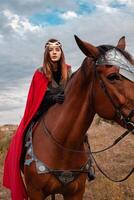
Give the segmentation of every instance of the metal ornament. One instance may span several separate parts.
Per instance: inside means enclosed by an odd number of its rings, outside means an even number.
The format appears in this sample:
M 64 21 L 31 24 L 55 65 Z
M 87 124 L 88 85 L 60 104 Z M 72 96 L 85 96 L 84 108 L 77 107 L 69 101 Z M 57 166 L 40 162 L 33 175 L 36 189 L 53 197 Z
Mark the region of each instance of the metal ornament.
M 60 177 L 58 177 L 60 181 L 64 184 L 70 183 L 70 182 L 74 180 L 74 176 L 72 172 L 70 171 L 66 171 L 68 172 L 64 171 L 58 176 Z
M 48 47 L 53 47 L 57 46 L 58 47 L 62 47 L 61 43 L 58 41 L 54 41 L 56 42 L 47 42 L 45 46 L 45 48 Z
M 97 65 L 114 65 L 120 68 L 119 71 L 120 74 L 131 81 L 134 82 L 134 65 L 131 64 L 120 51 L 119 51 L 114 48 L 109 50 L 104 54 L 106 55 L 102 55 L 97 59 L 96 64 Z

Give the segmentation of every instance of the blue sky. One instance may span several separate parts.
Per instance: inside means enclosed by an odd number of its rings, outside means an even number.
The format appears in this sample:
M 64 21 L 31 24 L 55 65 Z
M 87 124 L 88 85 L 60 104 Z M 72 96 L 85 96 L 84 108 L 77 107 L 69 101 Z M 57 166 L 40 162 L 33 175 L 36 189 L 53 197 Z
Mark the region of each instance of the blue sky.
M 66 23 L 66 18 L 67 16 L 69 20 L 69 18 L 71 19 L 72 17 L 72 19 L 80 15 L 86 16 L 86 15 L 90 14 L 90 13 L 95 11 L 96 7 L 93 3 L 89 4 L 79 1 L 76 1 L 77 5 L 77 7 L 75 11 L 72 9 L 73 10 L 69 10 L 67 9 L 62 7 L 50 9 L 48 11 L 44 12 L 34 13 L 30 18 L 30 22 L 36 25 L 40 25 L 40 24 L 44 26 L 47 25 L 58 25 Z M 65 18 L 65 13 L 66 15 L 66 16 Z
M 84 57 L 84 56 L 77 46 L 74 39 L 74 33 L 82 39 L 87 41 L 95 45 L 108 44 L 116 45 L 120 37 L 124 35 L 126 36 L 127 46 L 128 51 L 134 55 L 134 1 L 132 0 L 63 0 L 65 1 L 57 0 L 51 0 L 47 1 L 39 0 L 5 0 L 0 2 L 0 44 L 1 48 L 0 55 L 0 74 L 2 74 L 0 78 L 0 124 L 11 123 L 18 123 L 23 115 L 25 103 L 30 82 L 35 69 L 42 64 L 44 47 L 45 42 L 50 38 L 56 38 L 60 40 L 63 45 L 63 50 L 64 50 L 67 63 L 71 64 L 74 72 L 79 67 Z

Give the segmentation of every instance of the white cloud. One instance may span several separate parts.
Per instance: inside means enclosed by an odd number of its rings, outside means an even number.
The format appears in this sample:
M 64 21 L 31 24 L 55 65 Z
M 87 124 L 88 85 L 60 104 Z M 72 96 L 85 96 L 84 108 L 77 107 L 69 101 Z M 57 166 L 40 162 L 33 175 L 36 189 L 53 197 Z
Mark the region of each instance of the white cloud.
M 98 0 L 100 1 L 96 0 L 91 0 L 91 2 L 96 4 L 97 5 L 108 6 L 109 7 L 113 4 L 117 5 L 121 4 L 119 5 L 125 5 L 123 6 L 129 7 L 129 8 L 134 6 L 134 0 Z M 88 2 L 87 0 L 86 2 Z
M 0 42 L 3 42 L 3 36 L 4 35 L 0 34 Z
M 13 12 L 17 13 L 18 15 L 29 16 L 35 13 L 41 13 L 39 12 L 45 13 L 49 10 L 57 9 L 67 10 L 74 9 L 74 10 L 78 8 L 78 4 L 77 1 L 69 0 L 63 0 L 65 1 L 57 0 L 38 0 L 9 0 L 3 0 L 5 1 L 1 1 L 0 4 L 1 10 L 9 9 L 10 10 Z
M 29 85 L 28 83 L 24 83 L 27 81 L 21 80 L 14 86 L 8 86 L 7 90 L 1 90 L 0 107 L 0 124 L 5 124 L 10 123 L 8 124 L 15 123 L 13 124 L 19 123 L 19 122 L 23 116 L 25 104 L 27 94 Z
M 41 27 L 36 25 L 32 25 L 29 21 L 29 20 L 25 18 L 25 19 L 20 22 L 20 25 L 22 25 L 24 29 L 24 31 L 28 31 L 35 32 L 40 31 Z
M 130 5 L 134 5 L 134 0 L 117 0 L 117 2 Z
M 60 15 L 60 17 L 66 20 L 70 20 L 74 18 L 77 18 L 78 17 L 77 13 L 76 13 L 72 11 L 68 11 Z
M 35 32 L 40 31 L 41 27 L 36 25 L 31 24 L 27 18 L 26 17 L 22 17 L 17 15 L 13 13 L 9 10 L 4 10 L 3 13 L 6 18 L 7 16 L 8 21 L 9 20 L 7 25 L 10 26 L 11 26 L 12 29 L 16 32 L 20 33 L 22 35 L 27 31 Z
M 132 0 L 98 0 L 100 1 L 96 0 L 91 0 L 92 3 L 98 4 L 99 1 L 99 4 L 103 4 L 107 5 L 105 4 L 110 5 L 112 3 L 118 3 L 127 4 L 125 5 L 130 4 L 128 5 L 132 4 L 130 5 L 134 4 L 134 1 Z M 89 0 L 85 1 L 88 2 L 88 1 Z
M 107 13 L 113 13 L 114 11 L 114 13 L 118 11 L 118 9 L 117 8 L 113 8 L 107 5 L 97 5 L 96 7 L 101 10 Z

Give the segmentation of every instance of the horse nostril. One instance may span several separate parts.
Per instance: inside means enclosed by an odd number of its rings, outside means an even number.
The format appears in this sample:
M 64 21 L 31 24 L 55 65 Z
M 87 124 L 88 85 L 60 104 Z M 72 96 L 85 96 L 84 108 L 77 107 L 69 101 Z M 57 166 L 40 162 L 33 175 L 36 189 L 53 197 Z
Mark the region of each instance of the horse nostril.
M 121 105 L 124 105 L 126 103 L 126 99 L 123 95 L 122 97 L 121 95 L 120 100 Z

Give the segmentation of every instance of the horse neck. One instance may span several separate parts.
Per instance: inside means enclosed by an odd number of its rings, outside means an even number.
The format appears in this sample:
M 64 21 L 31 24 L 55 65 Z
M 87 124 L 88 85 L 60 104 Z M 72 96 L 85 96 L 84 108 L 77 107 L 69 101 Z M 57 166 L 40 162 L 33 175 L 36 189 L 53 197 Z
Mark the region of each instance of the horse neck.
M 71 143 L 76 145 L 76 140 L 78 144 L 82 141 L 84 136 L 92 121 L 95 114 L 93 110 L 92 103 L 92 96 L 91 98 L 92 90 L 92 79 L 93 75 L 92 72 L 93 72 L 91 64 L 87 59 L 85 59 L 82 65 L 69 82 L 65 90 L 65 100 L 63 106 L 61 110 L 61 114 L 62 118 L 61 119 L 58 115 L 56 119 L 57 135 L 56 133 L 57 137 L 69 144 L 71 144 Z M 61 138 L 58 130 L 62 130 L 61 137 Z

